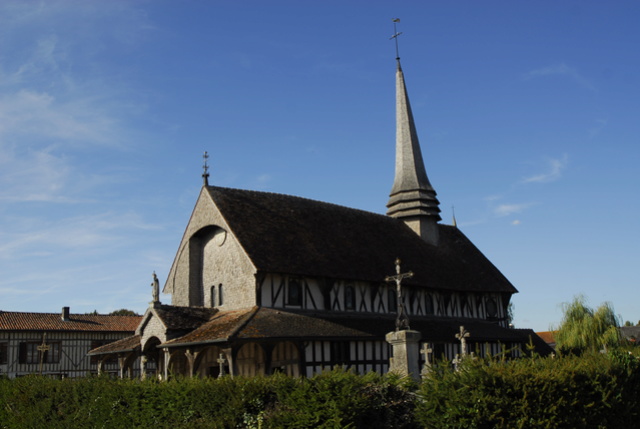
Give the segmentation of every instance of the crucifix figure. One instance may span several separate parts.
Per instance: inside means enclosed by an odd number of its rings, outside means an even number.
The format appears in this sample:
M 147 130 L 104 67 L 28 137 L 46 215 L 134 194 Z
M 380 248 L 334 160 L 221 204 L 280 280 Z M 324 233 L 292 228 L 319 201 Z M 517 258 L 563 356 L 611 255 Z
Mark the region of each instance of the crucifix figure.
M 43 336 L 43 340 L 41 345 L 37 346 L 37 350 L 38 350 L 40 355 L 39 358 L 39 374 L 42 375 L 43 364 L 44 358 L 45 353 L 50 350 L 51 346 L 46 343 L 46 333 L 44 333 Z
M 467 350 L 466 339 L 470 336 L 469 332 L 465 330 L 464 326 L 460 326 L 460 332 L 457 334 L 455 334 L 456 339 L 460 340 L 461 344 L 461 357 L 463 358 L 467 356 Z
M 392 276 L 387 276 L 385 279 L 386 282 L 395 282 L 397 290 L 397 310 L 396 327 L 396 331 L 405 330 L 409 330 L 409 321 L 404 311 L 404 308 L 402 294 L 401 283 L 403 279 L 413 277 L 413 272 L 410 271 L 405 273 L 401 273 L 400 264 L 401 262 L 399 258 L 396 258 L 395 263 L 396 271 L 396 275 Z
M 225 375 L 226 375 L 225 370 L 225 366 L 226 360 L 223 353 L 220 353 L 219 355 L 219 359 L 217 359 L 218 364 L 219 362 L 220 367 L 219 378 Z

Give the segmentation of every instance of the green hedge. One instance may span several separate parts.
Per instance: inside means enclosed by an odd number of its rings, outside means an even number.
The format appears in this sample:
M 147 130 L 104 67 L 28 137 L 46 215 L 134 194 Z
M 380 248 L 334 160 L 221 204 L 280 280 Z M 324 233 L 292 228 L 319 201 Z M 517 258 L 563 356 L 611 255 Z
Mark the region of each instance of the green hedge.
M 416 419 L 425 427 L 434 428 L 640 428 L 640 366 L 637 359 L 625 351 L 617 351 L 609 354 L 593 354 L 580 357 L 570 356 L 543 359 L 529 358 L 510 362 L 474 360 L 467 360 L 456 373 L 447 367 L 438 367 L 420 386 L 421 401 L 417 403 Z
M 571 356 L 552 358 L 528 358 L 510 362 L 486 360 L 467 360 L 456 373 L 445 364 L 438 366 L 419 386 L 396 377 L 371 374 L 359 376 L 338 369 L 308 379 L 275 375 L 271 377 L 206 379 L 177 379 L 166 382 L 131 380 L 115 380 L 104 377 L 57 380 L 35 376 L 12 380 L 0 378 L 0 428 L 337 428 L 640 428 L 640 366 L 637 359 L 626 352 L 615 352 L 605 355 Z
M 0 380 L 0 428 L 6 428 L 278 428 L 340 428 L 347 427 L 386 428 L 404 428 L 419 427 L 411 422 L 413 398 L 400 379 L 375 375 L 357 376 L 349 372 L 336 370 L 308 379 L 276 375 L 271 377 L 206 379 L 178 379 L 167 382 L 128 380 L 114 380 L 104 377 L 57 380 L 37 376 Z

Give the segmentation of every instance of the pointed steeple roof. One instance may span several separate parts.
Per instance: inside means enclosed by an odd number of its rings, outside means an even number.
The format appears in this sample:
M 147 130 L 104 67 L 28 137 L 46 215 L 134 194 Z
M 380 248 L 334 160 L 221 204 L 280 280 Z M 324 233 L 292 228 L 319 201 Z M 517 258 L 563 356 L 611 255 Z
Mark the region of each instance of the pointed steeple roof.
M 436 193 L 427 176 L 416 130 L 402 70 L 399 59 L 397 59 L 396 84 L 396 152 L 395 178 L 387 208 L 387 215 L 405 220 L 409 223 L 423 225 L 417 229 L 413 226 L 414 230 L 430 242 L 424 234 L 424 228 L 438 230 L 434 227 L 441 218 L 438 199 Z M 434 244 L 438 243 L 436 235 Z M 431 224 L 430 228 L 426 224 Z

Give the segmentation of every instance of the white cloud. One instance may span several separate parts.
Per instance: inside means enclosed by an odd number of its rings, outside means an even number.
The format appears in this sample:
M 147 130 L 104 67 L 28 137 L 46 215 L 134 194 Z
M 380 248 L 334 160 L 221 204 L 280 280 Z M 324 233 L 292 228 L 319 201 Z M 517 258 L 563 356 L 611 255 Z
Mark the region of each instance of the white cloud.
M 590 90 L 595 91 L 596 89 L 594 85 L 589 80 L 583 76 L 575 69 L 563 63 L 560 63 L 544 67 L 530 71 L 524 74 L 523 77 L 526 80 L 542 77 L 553 76 L 567 76 L 580 85 Z
M 565 169 L 568 163 L 568 157 L 566 154 L 561 158 L 553 158 L 548 160 L 547 164 L 547 171 L 543 173 L 528 177 L 523 179 L 523 183 L 546 183 L 555 181 L 559 179 L 562 175 L 563 170 Z
M 501 217 L 508 216 L 512 214 L 519 213 L 532 206 L 532 203 L 522 203 L 520 204 L 503 204 L 499 205 L 493 209 L 494 214 Z
M 13 224 L 13 230 L 0 232 L 0 259 L 23 259 L 38 256 L 54 255 L 61 251 L 68 252 L 81 252 L 84 256 L 89 251 L 93 253 L 107 252 L 115 247 L 124 246 L 135 238 L 131 236 L 134 231 L 159 229 L 158 225 L 146 224 L 137 213 L 106 213 L 73 217 L 53 221 L 34 217 L 20 220 L 10 219 L 3 222 Z
M 608 124 L 608 120 L 606 119 L 597 119 L 594 126 L 588 130 L 589 137 L 592 138 L 596 137 Z

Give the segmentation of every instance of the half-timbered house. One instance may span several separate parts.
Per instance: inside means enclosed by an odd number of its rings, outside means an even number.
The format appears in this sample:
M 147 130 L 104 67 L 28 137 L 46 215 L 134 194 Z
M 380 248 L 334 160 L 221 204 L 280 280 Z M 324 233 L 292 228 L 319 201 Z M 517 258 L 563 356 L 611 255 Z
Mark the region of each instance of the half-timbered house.
M 206 169 L 202 188 L 165 283 L 164 294 L 171 294 L 171 306 L 153 302 L 136 330 L 136 337 L 91 351 L 92 356 L 142 356 L 144 365 L 152 359 L 161 375 L 175 373 L 204 376 L 225 372 L 250 375 L 282 371 L 292 375 L 308 375 L 341 364 L 360 372 L 388 370 L 390 350 L 384 334 L 394 330 L 397 308 L 396 284 L 387 284 L 384 279 L 395 271 L 396 258 L 415 275 L 403 281 L 401 297 L 412 330 L 420 331 L 423 343 L 429 343 L 434 356 L 453 359 L 461 346 L 454 336 L 463 324 L 470 335 L 466 344 L 472 352 L 495 354 L 523 346 L 528 340 L 526 333 L 508 327 L 508 305 L 515 288 L 456 226 L 440 224 L 439 201 L 427 176 L 399 61 L 396 73 L 397 100 L 396 175 L 385 215 L 287 195 L 210 186 Z M 130 347 L 131 341 L 138 341 L 136 349 Z
M 37 313 L 0 311 L 0 374 L 12 378 L 29 374 L 39 374 L 56 377 L 74 377 L 97 373 L 99 359 L 87 356 L 88 351 L 105 344 L 132 336 L 142 316 L 125 316 L 86 314 L 71 314 L 68 306 L 63 308 L 61 313 Z M 102 361 L 104 371 L 122 376 L 119 372 L 122 366 L 114 356 Z M 129 375 L 137 375 L 138 363 L 127 366 L 132 371 Z

